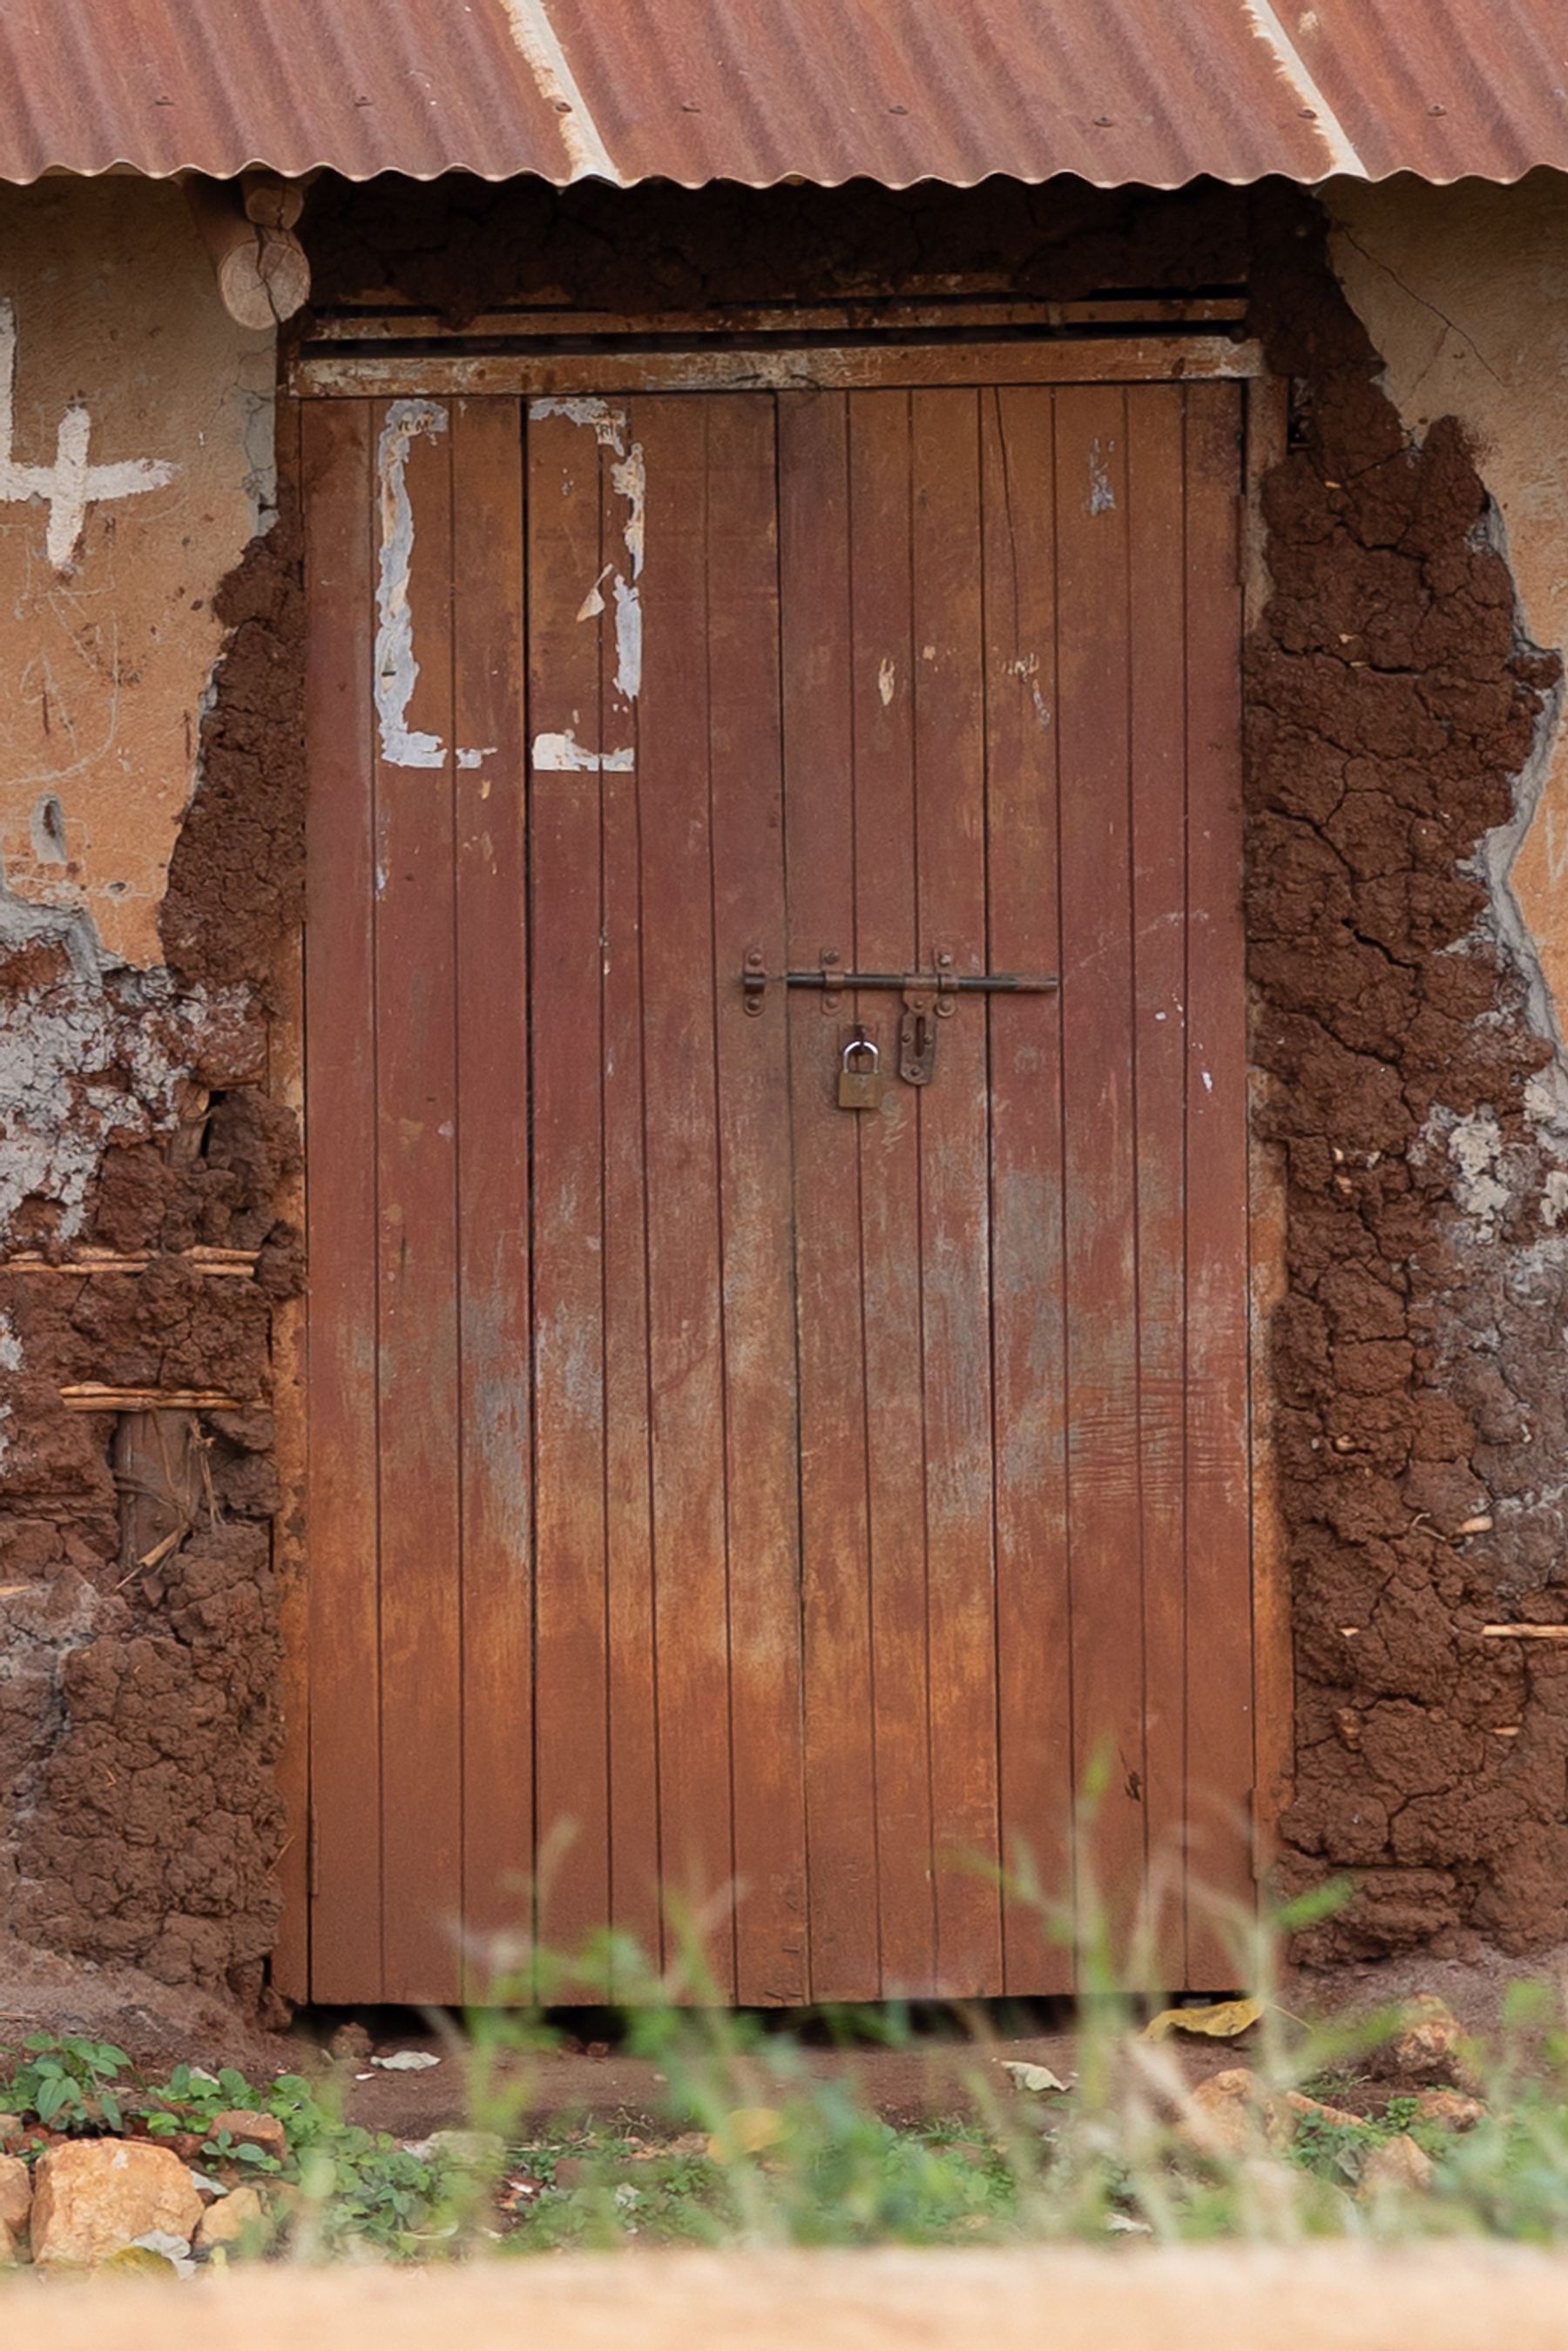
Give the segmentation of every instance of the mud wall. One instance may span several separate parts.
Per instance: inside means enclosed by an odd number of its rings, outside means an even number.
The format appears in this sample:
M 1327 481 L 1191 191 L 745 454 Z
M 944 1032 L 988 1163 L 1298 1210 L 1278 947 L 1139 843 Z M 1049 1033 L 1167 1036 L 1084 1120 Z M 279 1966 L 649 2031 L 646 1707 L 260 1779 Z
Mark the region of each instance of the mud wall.
M 1483 1933 L 1521 1949 L 1568 1934 L 1568 1658 L 1550 1642 L 1497 1638 L 1486 1626 L 1568 1619 L 1562 1591 L 1567 1178 L 1558 1156 L 1549 977 L 1507 867 L 1550 761 L 1558 684 L 1553 611 L 1520 610 L 1494 506 L 1456 422 L 1397 405 L 1329 263 L 1323 210 L 1297 191 L 1100 194 L 1080 189 L 708 191 L 339 185 L 315 189 L 304 226 L 323 304 L 398 291 L 461 322 L 498 301 L 545 298 L 611 312 L 991 285 L 1066 298 L 1103 288 L 1253 287 L 1255 326 L 1292 385 L 1292 452 L 1265 490 L 1272 598 L 1248 653 L 1250 925 L 1261 1134 L 1283 1160 L 1288 1203 L 1287 1295 L 1273 1333 L 1281 1494 L 1294 1602 L 1299 1736 L 1295 1800 L 1283 1823 L 1288 1881 L 1349 1874 L 1354 1897 L 1309 1947 L 1320 1959 Z M 50 556 L 47 501 L 0 503 L 0 562 L 20 562 L 44 601 L 18 630 L 0 621 L 0 664 L 86 603 L 103 560 L 99 629 L 145 634 L 115 681 L 149 716 L 140 815 L 124 801 L 115 747 L 45 803 L 24 757 L 9 761 L 0 1009 L 7 1134 L 0 1371 L 11 1382 L 1 1473 L 0 1778 L 14 1790 L 0 1857 L 5 1923 L 33 1943 L 255 1993 L 277 1916 L 278 1624 L 271 1389 L 275 1307 L 299 1285 L 299 1242 L 286 1212 L 298 1142 L 271 1083 L 272 958 L 298 913 L 301 789 L 298 545 L 289 509 L 240 556 L 252 520 L 268 521 L 249 354 L 225 327 L 173 195 L 118 186 L 10 199 L 38 245 L 89 282 L 102 246 L 131 287 L 130 205 L 156 278 L 57 375 L 18 295 L 16 464 L 43 465 L 58 404 L 142 402 L 104 462 L 184 465 L 177 402 L 204 401 L 210 480 L 197 514 L 175 474 L 89 509 L 62 571 Z M 113 1408 L 79 1409 L 87 1383 L 113 1387 Z
M 1563 1622 L 1568 1418 L 1568 1193 L 1554 1009 L 1508 872 L 1554 739 L 1562 667 L 1531 642 L 1465 423 L 1440 410 L 1413 432 L 1386 392 L 1371 339 L 1320 266 L 1321 229 L 1262 204 L 1254 261 L 1260 322 L 1277 366 L 1296 379 L 1295 449 L 1264 489 L 1273 594 L 1247 667 L 1254 1057 L 1271 1080 L 1260 1126 L 1288 1155 L 1288 1292 L 1273 1334 L 1280 1476 L 1290 1539 L 1297 1673 L 1297 1796 L 1284 1822 L 1292 1880 L 1343 1872 L 1355 1888 L 1348 1908 L 1308 1938 L 1309 1956 L 1371 1955 L 1424 1942 L 1463 1955 L 1478 1932 L 1518 1951 L 1568 1934 L 1568 1658 L 1533 1629 Z
M 0 193 L 0 1930 L 27 1946 L 256 1992 L 275 1928 L 281 1814 L 270 1774 L 279 1734 L 269 1390 L 272 1306 L 298 1286 L 298 1242 L 278 1210 L 298 1142 L 267 1092 L 269 974 L 298 885 L 300 619 L 295 532 L 277 517 L 272 343 L 230 324 L 179 193 L 122 181 Z

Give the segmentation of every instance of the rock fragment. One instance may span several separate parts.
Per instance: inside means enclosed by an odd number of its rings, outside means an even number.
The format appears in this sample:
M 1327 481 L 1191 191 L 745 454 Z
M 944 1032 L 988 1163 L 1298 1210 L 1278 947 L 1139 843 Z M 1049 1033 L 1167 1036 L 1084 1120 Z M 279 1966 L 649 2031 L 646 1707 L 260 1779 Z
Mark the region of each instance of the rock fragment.
M 247 2241 L 259 2246 L 268 2233 L 267 2217 L 260 2196 L 255 2187 L 241 2185 L 208 2207 L 204 2212 L 193 2241 L 196 2246 L 206 2251 L 216 2245 L 233 2246 Z
M 1408 2134 L 1402 2134 L 1373 2150 L 1363 2168 L 1358 2191 L 1359 2199 L 1369 2202 L 1386 2196 L 1427 2192 L 1432 2187 L 1436 2166 Z
M 250 2146 L 280 2161 L 286 2158 L 287 2152 L 287 2136 L 283 2123 L 272 2115 L 256 2110 L 228 2110 L 214 2116 L 208 2135 L 209 2139 L 215 2139 L 225 2133 L 235 2146 Z
M 189 2241 L 204 2210 L 190 2175 L 174 2153 L 146 2142 L 105 2139 L 73 2141 L 54 2145 L 39 2158 L 35 2178 L 31 2225 L 32 2252 L 36 2264 L 90 2266 L 156 2231 Z

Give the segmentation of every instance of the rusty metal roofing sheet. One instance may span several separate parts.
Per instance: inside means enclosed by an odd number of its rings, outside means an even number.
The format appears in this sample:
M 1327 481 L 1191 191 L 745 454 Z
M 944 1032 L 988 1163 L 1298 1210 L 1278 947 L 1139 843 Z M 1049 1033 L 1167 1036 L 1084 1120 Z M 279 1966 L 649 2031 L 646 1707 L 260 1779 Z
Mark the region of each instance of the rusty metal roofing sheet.
M 897 187 L 926 177 L 966 185 L 992 173 L 1173 186 L 1203 173 L 1239 183 L 1276 172 L 1311 183 L 1335 172 L 1513 179 L 1536 163 L 1568 167 L 1568 0 L 0 0 L 0 178 L 26 183 L 52 169 L 96 174 L 118 164 L 161 176 L 189 167 L 224 177 L 255 162 L 294 175 L 325 164 L 353 178 L 465 170 L 483 175 L 767 183 L 792 175 L 830 184 L 862 174 Z

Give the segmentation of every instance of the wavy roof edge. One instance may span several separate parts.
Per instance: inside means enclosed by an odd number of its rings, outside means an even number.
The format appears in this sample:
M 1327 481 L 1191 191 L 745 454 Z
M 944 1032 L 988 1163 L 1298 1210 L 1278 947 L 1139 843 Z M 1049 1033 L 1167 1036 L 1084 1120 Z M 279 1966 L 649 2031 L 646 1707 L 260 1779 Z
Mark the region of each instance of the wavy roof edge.
M 25 185 L 47 175 L 233 176 L 248 168 L 429 180 L 460 171 L 492 183 L 527 174 L 555 183 L 839 185 L 861 177 L 900 190 L 927 182 L 968 188 L 993 177 L 1176 189 L 1204 176 L 1242 186 L 1276 174 L 1312 185 L 1331 178 L 1517 181 L 1536 166 L 1568 168 L 1568 10 L 1562 0 L 664 0 L 655 13 L 642 0 L 0 0 L 0 179 Z

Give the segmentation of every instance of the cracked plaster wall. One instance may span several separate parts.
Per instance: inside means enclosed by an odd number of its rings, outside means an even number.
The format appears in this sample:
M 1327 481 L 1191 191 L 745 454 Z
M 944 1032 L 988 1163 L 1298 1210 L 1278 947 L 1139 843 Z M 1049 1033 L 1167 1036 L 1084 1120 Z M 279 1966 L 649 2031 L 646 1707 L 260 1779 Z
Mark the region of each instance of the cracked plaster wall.
M 1373 185 L 1335 180 L 1322 193 L 1332 222 L 1331 256 L 1344 289 L 1384 362 L 1383 381 L 1409 434 L 1422 440 L 1438 418 L 1453 414 L 1462 422 L 1494 507 L 1493 532 L 1512 572 L 1523 628 L 1537 646 L 1568 648 L 1568 176 L 1541 170 L 1510 188 L 1472 181 L 1436 189 L 1405 174 Z M 1535 961 L 1532 1017 L 1561 1043 L 1568 997 L 1568 745 L 1559 696 L 1521 783 L 1517 822 L 1499 829 L 1490 859 L 1493 900 L 1518 951 Z
M 218 586 L 272 510 L 274 338 L 237 328 L 223 309 L 206 254 L 178 188 L 121 178 L 0 190 L 0 305 L 9 306 L 12 443 L 0 395 L 0 937 L 40 936 L 72 916 L 78 955 L 145 968 L 160 964 L 159 915 L 171 854 L 195 782 L 202 710 L 226 631 L 214 605 Z M 57 562 L 48 543 L 70 498 L 71 454 L 60 464 L 62 419 L 86 416 L 87 502 L 79 533 Z M 136 464 L 167 474 L 150 487 L 127 491 L 126 470 Z
M 224 1983 L 255 2000 L 277 1921 L 279 1670 L 271 1395 L 274 1306 L 299 1288 L 297 1238 L 283 1212 L 298 1150 L 292 1114 L 267 1094 L 270 984 L 279 935 L 298 904 L 301 767 L 298 538 L 279 507 L 274 462 L 275 341 L 230 322 L 180 191 L 120 177 L 0 191 L 0 1936 L 63 1960 L 141 1968 L 164 1983 Z M 202 1391 L 211 1409 L 72 1409 L 64 1392 L 87 1382 L 159 1399 Z

